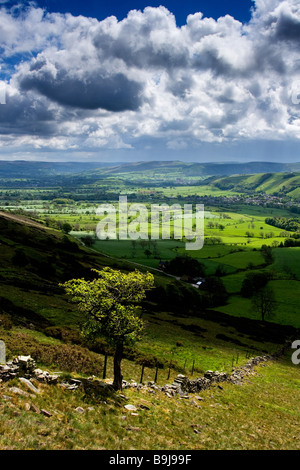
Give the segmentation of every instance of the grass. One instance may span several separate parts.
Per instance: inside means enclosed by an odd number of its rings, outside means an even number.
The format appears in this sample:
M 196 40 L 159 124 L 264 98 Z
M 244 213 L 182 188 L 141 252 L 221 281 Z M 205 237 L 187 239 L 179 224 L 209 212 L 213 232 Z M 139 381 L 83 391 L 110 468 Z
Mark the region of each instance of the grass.
M 0 384 L 0 395 L 12 396 L 10 400 L 2 399 L 0 407 L 0 449 L 5 450 L 116 450 L 225 450 L 297 450 L 299 437 L 300 397 L 300 368 L 291 364 L 288 357 L 277 362 L 271 362 L 265 367 L 259 366 L 255 374 L 241 386 L 222 384 L 222 390 L 217 387 L 201 392 L 202 401 L 198 401 L 191 393 L 190 399 L 168 398 L 161 392 L 150 393 L 145 390 L 138 392 L 128 388 L 124 392 L 129 400 L 122 400 L 116 396 L 100 397 L 96 400 L 85 398 L 80 391 L 71 392 L 56 386 L 38 385 L 41 393 L 35 396 L 23 397 L 11 393 L 8 387 L 13 385 L 22 388 L 22 384 L 16 379 L 9 384 Z M 26 410 L 32 404 L 51 413 L 51 418 Z M 126 403 L 134 404 L 139 410 L 133 415 L 123 407 Z M 144 399 L 148 403 L 148 411 L 139 407 Z M 83 409 L 83 414 L 76 411 L 79 406 Z
M 300 247 L 296 247 L 292 248 L 280 248 L 274 249 L 274 264 L 270 267 L 277 272 L 281 272 L 283 274 L 291 274 L 295 275 L 296 279 L 300 280 L 300 266 L 299 262 L 300 252 Z
M 71 392 L 56 386 L 38 385 L 41 391 L 40 395 L 21 397 L 9 390 L 10 386 L 24 387 L 17 379 L 7 384 L 0 384 L 0 449 L 110 449 L 129 450 L 272 449 L 297 449 L 299 436 L 300 372 L 288 355 L 282 360 L 258 367 L 257 374 L 240 386 L 225 384 L 200 393 L 204 401 L 198 401 L 192 394 L 189 400 L 171 399 L 158 392 L 124 390 L 129 401 L 124 401 L 118 396 L 103 396 L 93 399 L 85 397 L 81 391 Z M 299 259 L 300 249 L 274 248 L 274 264 L 263 267 L 264 260 L 259 249 L 263 243 L 272 244 L 274 240 L 281 241 L 280 230 L 266 225 L 264 217 L 287 214 L 286 210 L 257 207 L 241 206 L 221 217 L 221 208 L 211 208 L 212 214 L 220 217 L 206 219 L 206 237 L 222 237 L 222 243 L 218 245 L 205 245 L 201 251 L 189 252 L 205 265 L 207 275 L 213 274 L 219 265 L 226 272 L 222 279 L 230 296 L 227 304 L 206 312 L 194 310 L 193 317 L 187 317 L 184 310 L 176 314 L 161 309 L 159 304 L 147 304 L 143 317 L 147 324 L 143 340 L 131 351 L 133 360 L 129 360 L 129 355 L 121 362 L 125 380 L 140 381 L 141 367 L 137 360 L 142 356 L 165 364 L 158 372 L 158 383 L 162 385 L 173 380 L 178 373 L 196 376 L 209 369 L 230 372 L 233 365 L 238 366 L 246 362 L 249 352 L 254 356 L 276 351 L 286 336 L 284 324 L 300 328 L 298 300 Z M 5 224 L 2 220 L 0 253 L 1 265 L 1 294 L 5 313 L 26 327 L 12 326 L 11 330 L 0 329 L 0 338 L 6 342 L 9 354 L 35 354 L 39 367 L 54 371 L 65 371 L 76 377 L 94 374 L 101 378 L 104 355 L 88 350 L 84 345 L 45 334 L 50 324 L 63 328 L 76 326 L 80 317 L 74 306 L 67 303 L 62 293 L 55 290 L 59 280 L 84 275 L 93 267 L 108 265 L 122 269 L 132 269 L 133 265 L 125 262 L 141 263 L 141 270 L 157 266 L 159 258 L 166 260 L 186 251 L 182 241 L 157 241 L 159 255 L 147 257 L 141 244 L 137 243 L 134 251 L 131 241 L 97 241 L 93 248 L 114 258 L 124 258 L 122 262 L 105 257 L 86 249 L 70 251 L 62 243 L 63 234 L 53 230 L 44 231 L 20 224 Z M 246 273 L 254 269 L 261 269 L 273 272 L 273 279 L 268 283 L 274 290 L 278 308 L 273 321 L 283 326 L 269 323 L 263 328 L 252 309 L 250 300 L 239 295 L 241 285 Z M 92 204 L 83 203 L 49 215 L 61 220 L 76 221 L 86 228 L 93 221 Z M 16 246 L 22 246 L 30 262 L 26 267 L 12 266 L 12 257 Z M 49 252 L 55 252 L 56 257 L 52 262 L 57 271 L 53 279 L 37 265 L 40 260 L 47 266 Z M 27 409 L 33 404 L 52 413 L 50 418 Z M 145 367 L 144 381 L 154 380 L 155 368 Z M 133 403 L 138 407 L 137 417 L 124 408 L 125 403 Z M 157 273 L 157 282 L 165 286 L 174 280 Z M 107 375 L 110 380 L 113 375 L 113 359 L 109 355 Z M 195 193 L 195 187 L 182 188 L 182 195 L 191 196 Z M 142 398 L 150 403 L 148 411 L 138 408 Z M 34 208 L 45 215 L 47 209 L 42 203 Z M 208 222 L 224 224 L 223 231 L 216 226 L 208 226 Z M 171 198 L 178 188 L 165 189 Z M 271 238 L 262 238 L 261 233 L 274 232 Z M 245 235 L 247 230 L 255 234 L 250 239 Z M 217 189 L 212 189 L 214 196 L 222 192 Z M 81 414 L 75 409 L 79 406 L 85 411 Z M 170 360 L 172 365 L 168 379 Z

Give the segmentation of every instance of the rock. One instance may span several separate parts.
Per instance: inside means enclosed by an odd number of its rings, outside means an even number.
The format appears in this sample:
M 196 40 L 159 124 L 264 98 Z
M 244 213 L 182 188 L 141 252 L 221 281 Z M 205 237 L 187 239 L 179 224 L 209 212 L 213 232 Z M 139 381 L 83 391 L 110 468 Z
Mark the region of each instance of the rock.
M 196 400 L 195 399 L 191 399 L 190 403 L 195 406 L 199 408 L 199 407 Z
M 24 403 L 26 404 L 24 406 L 26 411 L 30 411 L 31 407 L 32 406 L 28 403 Z
M 150 409 L 152 405 L 151 403 L 143 399 L 140 399 L 139 407 L 142 409 L 146 410 L 150 410 Z
M 19 356 L 15 358 L 14 357 L 13 364 L 14 364 L 18 366 L 20 370 L 24 372 L 29 374 L 32 373 L 36 366 L 34 359 L 29 355 L 30 356 Z
M 28 397 L 29 395 L 30 394 L 26 392 L 17 387 L 10 387 L 9 390 L 11 392 L 19 395 L 22 396 Z
M 119 397 L 125 400 L 129 400 L 130 399 L 126 396 L 122 394 L 118 395 L 121 396 Z
M 82 381 L 77 379 L 72 379 L 70 380 L 71 384 L 76 384 L 74 385 L 80 386 L 82 383 Z
M 34 404 L 32 402 L 31 407 L 32 411 L 36 413 L 36 414 L 40 414 L 41 412 L 39 408 Z
M 81 380 L 84 391 L 87 395 L 93 395 L 98 396 L 102 394 L 104 390 L 110 391 L 114 391 L 114 390 L 113 386 L 108 383 L 102 382 L 98 380 L 84 379 L 85 378 L 81 379 Z M 78 386 L 78 385 L 74 384 L 75 385 L 71 385 L 66 389 L 73 390 L 79 387 Z
M 124 408 L 130 411 L 137 411 L 137 409 L 134 405 L 128 404 L 129 405 L 125 405 Z
M 85 411 L 82 407 L 78 407 L 74 410 L 81 414 L 85 413 Z
M 8 400 L 8 401 L 12 400 L 12 397 L 6 395 L 2 395 L 1 399 L 2 397 L 4 400 Z
M 28 388 L 34 393 L 38 394 L 41 392 L 30 382 L 31 381 L 25 378 L 21 377 L 18 379 L 28 387 L 26 388 Z
M 49 374 L 50 373 L 46 371 L 42 371 L 41 369 L 35 369 L 34 368 L 33 373 L 36 379 L 40 382 L 42 382 L 50 384 L 56 384 L 58 380 L 58 376 Z

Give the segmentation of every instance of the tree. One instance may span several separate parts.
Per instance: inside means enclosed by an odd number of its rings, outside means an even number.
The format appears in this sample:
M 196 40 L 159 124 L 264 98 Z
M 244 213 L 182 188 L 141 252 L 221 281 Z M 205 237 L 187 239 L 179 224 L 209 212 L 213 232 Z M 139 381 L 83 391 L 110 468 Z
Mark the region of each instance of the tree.
M 252 304 L 254 311 L 260 315 L 263 323 L 267 317 L 272 317 L 276 309 L 276 304 L 273 290 L 269 287 L 265 287 L 258 290 L 256 294 L 252 298 Z
M 193 277 L 201 276 L 199 277 L 205 276 L 205 270 L 203 265 L 197 260 L 187 255 L 181 255 L 176 257 L 169 261 L 167 268 L 167 272 L 171 274 L 179 276 L 186 275 Z
M 70 231 L 71 233 L 72 227 L 68 222 L 66 222 L 62 224 L 61 229 L 64 233 L 68 234 Z
M 81 237 L 82 242 L 88 247 L 94 246 L 92 245 L 95 243 L 96 239 L 89 235 L 84 235 L 86 236 Z
M 114 359 L 114 379 L 113 386 L 121 391 L 122 387 L 121 360 L 122 361 L 124 345 L 129 345 L 140 339 L 143 328 L 143 321 L 137 316 L 140 302 L 146 297 L 146 290 L 151 289 L 154 285 L 154 277 L 151 273 L 144 274 L 138 271 L 126 273 L 106 267 L 100 271 L 94 270 L 99 276 L 91 281 L 87 281 L 83 279 L 73 279 L 63 284 L 67 294 L 71 300 L 77 304 L 79 309 L 84 315 L 84 321 L 81 326 L 83 335 L 87 337 L 94 338 L 98 336 L 103 336 L 115 348 Z
M 267 264 L 269 264 L 273 263 L 273 257 L 272 248 L 270 246 L 266 245 L 262 245 L 261 248 L 261 253 L 265 260 L 266 265 Z
M 265 272 L 251 272 L 247 273 L 242 283 L 241 291 L 241 295 L 244 297 L 249 298 L 253 296 L 258 290 L 266 286 L 267 283 L 269 279 L 269 275 Z
M 203 284 L 203 290 L 206 294 L 207 306 L 211 307 L 223 305 L 226 303 L 228 296 L 225 286 L 222 280 L 219 277 L 211 276 L 206 278 L 205 282 Z

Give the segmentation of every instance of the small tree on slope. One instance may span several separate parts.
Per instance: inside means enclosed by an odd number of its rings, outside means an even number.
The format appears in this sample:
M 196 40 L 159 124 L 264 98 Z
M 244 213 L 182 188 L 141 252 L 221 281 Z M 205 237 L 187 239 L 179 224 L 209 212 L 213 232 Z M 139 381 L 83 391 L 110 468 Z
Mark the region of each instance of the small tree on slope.
M 123 353 L 124 345 L 131 344 L 140 339 L 143 328 L 143 322 L 137 315 L 141 301 L 146 297 L 146 290 L 151 289 L 154 285 L 154 277 L 151 273 L 144 274 L 136 270 L 137 271 L 126 274 L 108 267 L 101 270 L 94 270 L 99 276 L 90 282 L 83 279 L 73 279 L 63 284 L 67 294 L 72 301 L 78 305 L 79 309 L 84 315 L 84 321 L 82 325 L 82 333 L 87 337 L 92 337 L 103 336 L 115 348 L 114 361 L 114 380 L 113 384 L 116 389 L 122 389 L 122 381 L 121 364 Z

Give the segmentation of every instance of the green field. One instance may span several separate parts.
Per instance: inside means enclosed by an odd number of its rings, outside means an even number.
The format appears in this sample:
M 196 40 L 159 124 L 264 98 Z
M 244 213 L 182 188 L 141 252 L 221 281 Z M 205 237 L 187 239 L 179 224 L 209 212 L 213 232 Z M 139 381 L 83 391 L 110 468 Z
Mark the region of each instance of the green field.
M 106 353 L 108 358 L 106 382 L 111 382 L 113 375 L 113 351 L 110 342 L 103 337 L 93 341 L 82 336 L 79 331 L 83 316 L 76 306 L 69 302 L 60 284 L 73 278 L 94 279 L 94 270 L 108 266 L 126 273 L 136 269 L 154 274 L 155 286 L 137 311 L 145 323 L 141 341 L 125 347 L 121 370 L 125 380 L 140 383 L 143 364 L 145 389 L 126 389 L 119 393 L 91 398 L 79 390 L 73 392 L 60 387 L 37 383 L 41 393 L 31 396 L 15 395 L 10 386 L 25 387 L 18 379 L 0 385 L 0 449 L 114 449 L 125 450 L 276 449 L 298 449 L 300 368 L 291 363 L 291 349 L 278 359 L 261 365 L 240 385 L 224 383 L 185 398 L 169 396 L 146 385 L 155 378 L 158 385 L 170 384 L 180 373 L 196 379 L 210 369 L 229 373 L 245 364 L 250 357 L 276 353 L 293 337 L 297 337 L 300 326 L 299 292 L 300 272 L 300 246 L 284 247 L 286 241 L 298 241 L 298 235 L 267 224 L 264 219 L 273 217 L 297 218 L 299 207 L 299 175 L 290 172 L 231 176 L 209 175 L 205 167 L 177 162 L 161 165 L 153 162 L 120 168 L 103 168 L 53 179 L 47 176 L 5 178 L 0 185 L 0 209 L 7 211 L 0 214 L 0 339 L 6 342 L 8 358 L 30 354 L 36 359 L 38 367 L 73 378 L 102 377 Z M 95 229 L 100 219 L 96 212 L 100 204 L 111 203 L 117 206 L 119 195 L 128 195 L 128 203 L 159 204 L 205 204 L 205 240 L 202 250 L 187 251 L 183 232 L 180 240 L 100 240 L 95 237 Z M 274 293 L 274 314 L 263 322 L 252 301 L 260 285 L 246 298 L 242 286 L 255 276 Z M 181 264 L 182 271 L 170 274 L 167 262 L 163 272 L 160 262 L 188 260 L 188 268 Z M 202 264 L 204 281 L 197 288 L 195 275 L 188 276 L 198 262 Z M 34 406 L 51 412 L 51 418 L 32 411 Z M 123 407 L 128 403 L 136 405 L 138 411 L 132 414 Z M 143 399 L 148 403 L 146 408 L 139 407 Z M 175 226 L 171 220 L 171 236 Z M 134 222 L 134 215 L 126 220 Z

